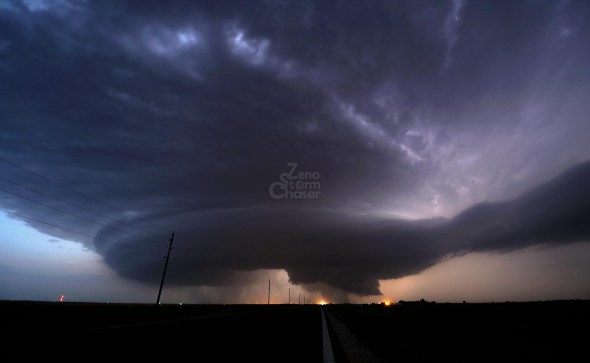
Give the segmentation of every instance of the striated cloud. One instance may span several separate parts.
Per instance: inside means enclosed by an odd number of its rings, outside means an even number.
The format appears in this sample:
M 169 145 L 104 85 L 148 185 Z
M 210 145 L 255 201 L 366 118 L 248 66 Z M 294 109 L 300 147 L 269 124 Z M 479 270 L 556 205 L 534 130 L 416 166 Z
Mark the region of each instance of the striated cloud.
M 234 3 L 191 0 L 164 6 L 159 2 L 11 1 L 0 4 L 0 107 L 1 111 L 0 157 L 93 198 L 89 199 L 0 160 L 0 206 L 11 215 L 54 237 L 77 241 L 101 254 L 106 264 L 123 277 L 157 284 L 170 230 L 176 233 L 170 282 L 187 285 L 239 285 L 244 270 L 285 269 L 293 283 L 311 286 L 317 284 L 363 295 L 379 293 L 378 280 L 415 274 L 448 256 L 476 251 L 504 252 L 536 244 L 563 244 L 588 238 L 581 216 L 588 209 L 586 179 L 590 128 L 588 121 L 590 8 L 587 2 L 489 1 L 303 1 Z M 290 170 L 289 163 L 297 163 L 297 171 L 317 173 L 317 196 L 304 199 L 276 199 L 268 189 Z

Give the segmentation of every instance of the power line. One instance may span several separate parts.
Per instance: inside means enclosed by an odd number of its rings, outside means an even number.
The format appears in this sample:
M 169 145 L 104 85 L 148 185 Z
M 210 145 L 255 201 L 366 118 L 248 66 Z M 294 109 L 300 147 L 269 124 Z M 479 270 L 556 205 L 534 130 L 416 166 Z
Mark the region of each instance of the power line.
M 90 222 L 102 226 L 107 227 L 134 237 L 145 239 L 145 237 L 104 224 L 79 215 L 71 213 L 67 211 L 32 199 L 0 188 L 1 191 L 19 198 L 21 198 L 29 201 L 58 211 Z M 198 262 L 206 261 L 206 256 L 190 248 L 180 247 L 175 247 L 183 256 L 188 257 Z M 62 227 L 28 217 L 24 217 L 42 223 L 66 230 L 67 230 L 90 237 L 96 238 L 96 237 Z M 185 263 L 192 268 L 202 271 L 206 271 L 206 270 L 189 264 L 184 261 L 176 261 L 178 262 Z M 161 247 L 161 243 L 147 238 L 147 241 L 151 241 Z M 15 215 L 21 215 L 17 213 L 6 211 Z M 30 188 L 26 188 L 36 192 L 36 190 Z M 51 199 L 59 200 L 50 196 Z M 107 241 L 109 240 L 98 238 Z M 0 179 L 4 179 L 1 176 Z
M 42 195 L 49 198 L 74 207 L 84 211 L 101 217 L 112 221 L 118 223 L 131 227 L 144 232 L 159 236 L 159 234 L 149 230 L 135 226 L 131 224 L 112 218 L 108 216 L 77 205 L 68 201 L 57 198 L 52 196 L 48 194 L 35 189 L 16 182 L 12 180 L 0 176 L 0 179 L 12 184 L 16 185 L 20 187 Z
M 163 256 L 152 251 L 151 251 L 131 246 L 125 244 L 110 240 L 94 236 L 81 232 L 64 227 L 53 224 L 20 214 L 15 212 L 0 208 L 3 211 L 19 217 L 31 220 L 40 223 L 53 227 L 75 233 L 95 239 L 100 240 L 117 245 L 127 248 L 150 254 L 155 255 L 159 257 Z
M 158 236 L 158 234 L 152 231 L 132 225 L 80 206 L 74 203 L 57 198 L 50 195 L 1 176 L 0 179 L 23 188 L 42 195 L 51 199 L 74 207 L 112 221 L 118 223 Z M 61 212 L 86 220 L 90 222 L 140 238 L 162 245 L 163 241 L 156 241 L 134 233 L 116 228 L 76 214 L 71 213 L 62 209 L 54 207 L 6 190 L 0 188 L 0 190 L 13 195 Z M 0 161 L 2 161 L 57 185 L 67 190 L 106 206 L 124 212 L 125 211 L 102 202 L 70 188 L 60 183 L 50 179 L 38 173 L 32 171 L 4 158 L 0 157 Z M 202 260 L 206 258 L 202 254 L 191 249 L 176 246 L 175 248 L 182 251 L 189 252 L 189 254 L 185 253 L 182 255 L 187 255 L 196 259 Z M 152 223 L 152 222 L 137 218 L 139 220 L 163 229 L 165 228 Z
M 5 190 L 0 187 L 0 191 L 29 201 L 60 212 L 82 219 L 98 225 L 118 231 L 134 237 L 141 238 L 141 239 L 154 244 L 158 244 L 161 248 L 161 243 L 150 239 L 147 239 L 143 236 L 139 235 L 113 227 L 103 223 L 95 221 L 91 219 L 71 213 L 62 209 L 40 202 L 34 200 Z
M 131 246 L 118 242 L 103 238 L 95 236 L 47 222 L 34 218 L 26 216 L 22 214 L 4 209 L 0 208 L 4 212 L 9 213 L 13 215 L 40 223 L 84 236 L 120 246 L 123 247 L 150 254 L 160 257 L 166 257 L 161 254 L 156 253 L 152 251 L 147 250 Z M 184 265 L 184 269 L 197 270 L 206 273 L 207 275 L 211 275 L 211 271 L 207 269 L 197 266 L 191 265 L 188 260 L 179 259 L 174 262 L 178 264 Z M 182 253 L 183 256 L 194 260 L 201 263 L 204 257 L 198 256 L 192 254 Z M 186 250 L 182 247 L 181 250 Z
M 76 204 L 56 197 L 1 176 L 2 180 L 54 200 L 106 219 L 150 234 L 157 235 L 157 233 L 147 229 L 141 228 L 80 206 Z M 162 242 L 153 240 L 137 234 L 111 226 L 77 214 L 38 201 L 6 190 L 0 188 L 1 191 L 26 200 L 90 222 L 99 225 L 118 231 L 122 233 L 155 243 L 161 246 Z M 65 185 L 4 158 L 0 157 L 0 160 L 10 165 L 56 185 L 68 191 L 105 206 L 112 209 L 125 213 L 125 211 L 102 201 L 75 190 Z M 30 217 L 14 212 L 0 208 L 4 212 L 50 226 L 81 235 L 142 252 L 158 256 L 162 255 L 146 250 L 103 238 L 98 237 L 54 224 Z M 187 249 L 183 247 L 175 247 L 181 251 L 181 255 L 199 262 L 206 260 L 206 256 L 191 249 Z M 185 260 L 178 260 L 181 264 L 194 270 L 210 273 L 210 271 L 198 266 L 191 265 Z M 154 223 L 136 216 L 137 220 L 166 231 L 167 229 Z
M 127 245 L 107 239 L 94 236 L 50 223 L 43 221 L 14 212 L 9 211 L 4 209 L 0 209 L 8 213 L 40 223 L 81 235 L 115 244 L 132 249 L 160 256 L 156 253 Z M 131 233 L 124 231 L 118 229 L 68 212 L 22 196 L 5 190 L 0 188 L 1 191 L 15 196 L 41 205 L 88 221 L 100 225 L 134 236 L 138 236 Z M 175 247 L 175 249 L 180 250 L 182 256 L 189 258 L 200 263 L 207 260 L 206 256 L 197 252 L 192 249 L 181 247 Z M 192 270 L 196 270 L 211 274 L 210 270 L 197 266 L 192 265 L 186 260 L 176 260 L 175 263 L 179 263 Z
M 75 190 L 65 185 L 26 168 L 4 158 L 0 157 L 0 161 L 2 161 L 14 167 L 18 168 L 43 179 L 59 186 L 71 192 L 103 205 L 108 207 L 119 211 L 125 213 L 125 211 L 121 209 L 106 203 L 82 193 Z M 147 220 L 137 217 L 137 221 L 138 220 L 151 225 L 155 227 L 159 228 L 168 232 L 173 232 L 169 231 L 165 228 Z

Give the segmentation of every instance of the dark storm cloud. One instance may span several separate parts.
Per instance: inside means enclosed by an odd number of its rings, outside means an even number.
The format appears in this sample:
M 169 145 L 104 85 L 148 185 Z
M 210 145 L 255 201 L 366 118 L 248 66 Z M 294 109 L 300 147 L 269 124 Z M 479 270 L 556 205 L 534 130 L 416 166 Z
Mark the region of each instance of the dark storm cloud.
M 590 211 L 590 161 L 571 168 L 549 182 L 540 186 L 517 198 L 506 202 L 481 204 L 470 208 L 455 217 L 444 229 L 447 241 L 456 249 L 464 249 L 470 251 L 493 251 L 512 250 L 540 243 L 568 243 L 588 240 L 590 229 L 586 221 L 586 217 Z
M 44 1 L 9 1 L 0 6 L 0 106 L 2 110 L 1 156 L 119 208 L 111 209 L 2 163 L 2 176 L 101 213 L 100 217 L 2 181 L 2 188 L 87 217 L 82 219 L 3 193 L 2 208 L 98 238 L 94 239 L 30 220 L 32 226 L 50 234 L 83 242 L 103 255 L 106 263 L 124 277 L 157 283 L 162 260 L 106 241 L 114 241 L 161 254 L 165 252 L 167 233 L 137 219 L 149 220 L 176 232 L 176 257 L 184 267 L 171 275 L 174 284 L 236 284 L 240 270 L 286 269 L 293 283 L 310 284 L 318 282 L 361 294 L 378 294 L 378 280 L 416 273 L 450 254 L 478 251 L 510 250 L 538 243 L 561 243 L 586 237 L 586 230 L 565 223 L 587 205 L 583 200 L 561 205 L 547 192 L 537 190 L 509 202 L 472 205 L 485 200 L 505 200 L 590 157 L 586 142 L 590 131 L 586 122 L 590 51 L 587 41 L 589 7 L 585 2 L 434 1 L 248 2 L 248 6 L 226 2 L 112 2 Z M 275 200 L 267 191 L 291 161 L 298 163 L 300 171 L 320 172 L 321 198 L 309 200 Z M 561 192 L 570 181 L 560 179 L 546 188 Z M 424 219 L 457 215 L 448 222 Z M 392 221 L 392 216 L 424 221 Z
M 241 210 L 227 211 L 205 217 L 192 215 L 182 224 L 174 227 L 181 235 L 191 240 L 191 253 L 175 255 L 175 261 L 195 267 L 186 271 L 176 283 L 223 283 L 236 271 L 263 268 L 286 268 L 292 282 L 298 284 L 326 283 L 333 287 L 363 295 L 379 293 L 379 279 L 397 278 L 417 273 L 447 257 L 476 251 L 506 252 L 538 244 L 556 245 L 584 241 L 590 239 L 590 228 L 586 220 L 590 207 L 590 161 L 572 168 L 553 180 L 536 188 L 513 200 L 503 202 L 478 204 L 461 213 L 451 220 L 392 221 L 381 218 L 356 216 L 334 212 L 282 210 Z M 114 269 L 131 278 L 156 283 L 161 267 L 159 263 L 140 266 L 146 262 L 144 257 L 123 248 L 114 248 L 107 253 L 105 261 Z M 195 225 L 199 220 L 203 225 Z

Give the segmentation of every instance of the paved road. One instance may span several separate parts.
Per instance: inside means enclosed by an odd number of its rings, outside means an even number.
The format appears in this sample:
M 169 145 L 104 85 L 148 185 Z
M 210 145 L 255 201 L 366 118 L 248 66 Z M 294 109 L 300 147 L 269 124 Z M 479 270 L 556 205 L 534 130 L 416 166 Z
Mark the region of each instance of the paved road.
M 12 357 L 7 361 L 46 360 L 61 362 L 81 362 L 90 359 L 115 361 L 128 360 L 135 362 L 161 360 L 168 362 L 180 361 L 201 362 L 322 362 L 322 324 L 321 311 L 318 306 L 277 305 L 265 306 L 242 305 L 210 306 L 152 306 L 148 307 L 126 306 L 73 306 L 49 306 L 9 309 L 1 305 L 2 329 L 0 333 L 3 349 L 3 357 Z
M 590 301 L 557 301 L 549 302 L 477 304 L 439 304 L 425 303 L 407 304 L 389 307 L 377 305 L 329 305 L 328 310 L 374 358 L 370 362 L 432 362 L 441 361 L 464 362 L 537 362 L 542 361 L 575 362 L 588 354 L 588 334 L 584 332 L 590 324 Z M 353 344 L 343 343 L 345 350 Z

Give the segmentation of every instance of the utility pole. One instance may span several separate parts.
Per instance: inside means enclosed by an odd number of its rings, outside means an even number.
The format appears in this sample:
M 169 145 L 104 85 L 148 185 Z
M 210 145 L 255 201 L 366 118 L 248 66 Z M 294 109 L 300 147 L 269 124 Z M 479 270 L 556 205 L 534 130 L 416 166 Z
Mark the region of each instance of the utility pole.
M 299 306 L 301 303 L 300 294 L 299 292 L 298 302 Z
M 289 306 L 291 304 L 290 291 L 290 287 L 289 290 L 289 300 L 288 298 Z
M 269 306 L 270 302 L 270 280 L 269 278 L 268 293 L 268 301 L 267 303 Z
M 163 286 L 167 269 L 167 267 L 169 259 L 173 241 L 174 237 L 174 232 L 172 232 L 172 234 L 169 240 L 170 242 L 168 252 L 166 257 L 165 258 L 165 264 L 162 277 L 158 295 L 157 300 L 157 305 L 160 305 L 160 299 Z

